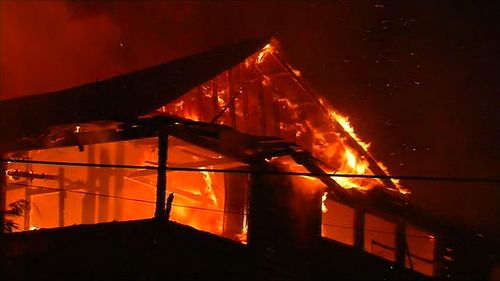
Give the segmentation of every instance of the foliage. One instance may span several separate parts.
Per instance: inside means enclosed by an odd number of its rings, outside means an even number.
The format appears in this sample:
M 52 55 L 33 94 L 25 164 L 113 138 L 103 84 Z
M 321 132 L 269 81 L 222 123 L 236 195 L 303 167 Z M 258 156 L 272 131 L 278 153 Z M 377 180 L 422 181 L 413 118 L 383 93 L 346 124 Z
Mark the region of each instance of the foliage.
M 12 220 L 16 218 L 27 215 L 31 207 L 29 201 L 22 199 L 13 202 L 9 204 L 8 208 L 5 210 L 3 214 L 4 218 L 4 223 L 1 227 L 2 232 L 6 232 L 9 233 L 13 231 L 14 230 L 19 228 L 19 225 Z

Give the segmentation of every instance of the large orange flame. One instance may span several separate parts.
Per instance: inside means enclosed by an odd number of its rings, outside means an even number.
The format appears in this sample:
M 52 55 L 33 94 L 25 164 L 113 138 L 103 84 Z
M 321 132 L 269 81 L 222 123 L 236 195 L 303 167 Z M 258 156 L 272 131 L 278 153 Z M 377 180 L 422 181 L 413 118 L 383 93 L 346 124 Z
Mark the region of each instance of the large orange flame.
M 282 89 L 285 78 L 295 81 L 303 91 L 308 91 L 300 84 L 301 73 L 290 65 L 278 59 L 278 51 L 277 42 L 273 41 L 268 44 L 258 53 L 246 59 L 240 68 L 240 79 L 247 75 L 251 81 L 242 81 L 235 101 L 245 100 L 250 94 L 258 97 L 259 93 L 245 93 L 241 89 L 254 81 L 260 81 L 261 87 L 270 97 L 260 97 L 261 100 L 271 100 L 275 105 L 267 104 L 265 109 L 256 107 L 256 102 L 245 105 L 251 110 L 257 110 L 262 114 L 269 115 L 273 107 L 287 116 L 288 120 L 283 120 L 276 116 L 267 127 L 275 127 L 280 131 L 273 134 L 310 147 L 313 155 L 328 163 L 332 168 L 324 167 L 325 172 L 332 173 L 374 175 L 370 168 L 370 163 L 365 157 L 370 147 L 370 143 L 363 141 L 355 132 L 354 126 L 350 122 L 348 117 L 331 108 L 327 101 L 320 97 L 314 97 L 319 103 L 317 111 L 326 110 L 326 118 L 325 122 L 330 123 L 329 127 L 334 129 L 325 130 L 325 123 L 318 125 L 319 120 L 313 120 L 311 116 L 316 112 L 311 112 L 311 101 L 307 102 L 302 98 L 312 93 L 306 93 L 302 96 L 292 93 L 290 88 L 285 88 L 286 92 L 282 93 Z M 198 88 L 199 96 L 205 96 L 206 100 L 210 101 L 214 100 L 213 94 L 217 95 L 215 99 L 215 105 L 219 110 L 228 105 L 228 101 L 232 98 L 225 82 L 217 86 L 217 91 L 212 88 L 217 81 L 228 81 L 229 73 L 225 72 L 210 83 L 206 83 Z M 355 188 L 363 191 L 368 190 L 376 186 L 384 186 L 383 181 L 375 179 L 344 178 L 334 177 L 334 180 L 346 189 Z M 191 119 L 209 121 L 209 118 L 200 118 L 200 113 L 193 113 L 202 109 L 184 104 L 183 108 L 169 106 L 170 113 Z M 258 127 L 262 127 L 262 122 L 251 123 L 242 111 L 244 107 L 227 110 L 234 110 L 235 117 L 242 119 L 243 128 L 236 127 L 236 129 L 252 133 L 256 132 Z M 359 151 L 349 145 L 345 134 L 349 135 L 365 152 Z M 391 180 L 401 193 L 405 194 L 409 193 L 407 189 L 402 188 L 397 180 Z M 377 162 L 379 169 L 389 175 L 388 169 L 381 163 Z M 229 119 L 222 117 L 217 123 L 224 124 L 230 124 Z M 345 133 L 334 132 L 339 124 Z M 294 166 L 290 164 L 289 169 L 294 171 Z M 302 142 L 300 140 L 308 140 L 310 144 Z M 336 134 L 336 138 L 332 138 L 331 134 Z M 265 115 L 260 118 L 267 118 Z M 274 61 L 279 61 L 278 65 Z

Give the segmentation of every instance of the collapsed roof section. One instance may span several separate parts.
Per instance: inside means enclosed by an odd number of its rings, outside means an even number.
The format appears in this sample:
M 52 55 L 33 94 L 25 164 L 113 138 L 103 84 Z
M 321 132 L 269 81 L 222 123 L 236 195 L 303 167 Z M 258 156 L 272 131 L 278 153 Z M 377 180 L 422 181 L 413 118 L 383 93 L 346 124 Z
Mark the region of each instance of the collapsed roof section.
M 279 54 L 278 44 L 277 40 L 273 40 L 259 52 L 247 58 L 238 65 L 220 74 L 211 80 L 198 86 L 182 96 L 157 110 L 154 114 L 170 114 L 197 121 L 223 124 L 245 133 L 264 136 L 278 137 L 297 144 L 326 163 L 322 167 L 325 172 L 347 174 L 378 175 L 388 175 L 387 169 L 367 151 L 369 145 L 361 141 L 355 134 L 347 119 L 334 110 L 325 99 L 317 95 L 305 82 L 300 73 L 282 59 Z M 335 177 L 334 180 L 345 189 L 354 188 L 365 191 L 376 187 L 399 195 L 409 193 L 395 181 L 387 179 Z

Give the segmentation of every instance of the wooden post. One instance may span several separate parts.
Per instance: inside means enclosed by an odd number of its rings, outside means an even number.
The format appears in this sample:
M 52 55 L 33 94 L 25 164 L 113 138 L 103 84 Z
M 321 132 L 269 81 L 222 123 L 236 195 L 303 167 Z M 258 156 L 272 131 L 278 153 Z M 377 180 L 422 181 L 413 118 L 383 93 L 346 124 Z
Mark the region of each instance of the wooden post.
M 95 186 L 96 188 L 96 184 L 97 178 L 95 168 L 91 167 L 87 167 L 87 181 L 86 183 L 88 194 L 85 194 L 82 200 L 82 224 L 95 224 L 95 208 L 96 202 L 95 195 L 91 194 L 96 191 Z M 87 163 L 95 163 L 95 148 L 92 144 L 87 147 Z
M 444 253 L 444 249 L 445 245 L 443 237 L 439 235 L 435 235 L 434 256 L 433 273 L 433 277 L 438 280 L 442 280 L 443 279 L 444 267 L 444 258 L 443 260 Z
M 27 231 L 29 230 L 30 226 L 30 211 L 24 213 L 24 230 Z M 25 189 L 25 198 L 26 202 L 30 202 L 31 205 L 32 188 L 28 186 Z M 31 163 L 26 163 L 26 171 L 32 171 L 33 169 L 33 164 Z M 33 160 L 31 158 L 31 152 L 27 152 L 28 158 L 29 160 Z
M 64 227 L 64 223 L 65 205 L 66 192 L 64 188 L 65 177 L 65 173 L 64 168 L 60 167 L 59 170 L 59 177 L 58 179 L 60 192 L 59 190 L 59 227 Z M 28 216 L 28 214 L 25 215 Z
M 396 225 L 396 264 L 402 268 L 405 268 L 406 264 L 405 262 L 406 260 L 407 249 L 406 232 L 406 225 L 403 221 L 398 221 Z
M 198 108 L 199 120 L 202 121 L 209 121 L 204 119 L 206 114 L 204 112 L 205 108 L 204 103 L 204 95 L 202 90 L 202 86 L 198 86 L 197 89 L 197 96 Z
M 0 153 L 0 272 L 4 272 L 6 264 L 5 259 L 6 261 L 6 253 L 7 251 L 6 246 L 6 242 L 4 236 L 4 230 L 3 232 L 5 221 L 4 213 L 5 209 L 6 199 L 7 177 L 6 179 L 7 162 L 1 161 L 7 158 L 4 154 Z
M 279 166 L 270 164 L 259 159 L 251 164 L 250 169 L 251 173 L 250 177 L 248 231 L 248 246 L 260 249 L 272 249 L 282 251 L 307 251 L 314 248 L 321 239 L 321 199 L 323 192 L 319 189 L 312 194 L 308 191 L 305 197 L 304 190 L 305 186 L 295 186 L 291 176 L 254 173 L 254 171 L 262 171 L 279 172 L 284 171 Z
M 244 223 L 246 222 L 245 214 L 248 204 L 248 195 L 249 175 L 245 173 L 224 173 L 225 192 L 224 209 L 223 231 L 225 236 L 236 240 L 237 235 L 241 234 L 244 227 Z M 241 166 L 233 169 L 245 169 L 245 166 Z
M 364 250 L 364 240 L 365 218 L 365 213 L 363 209 L 359 206 L 355 206 L 354 211 L 354 246 L 355 248 L 360 250 Z
M 217 83 L 216 81 L 217 77 L 212 79 L 211 84 L 213 109 L 213 113 L 212 120 L 216 117 L 219 111 L 218 98 L 218 94 Z
M 24 230 L 27 231 L 29 230 L 30 226 L 30 211 L 28 211 L 24 216 Z M 27 186 L 25 189 L 25 200 L 31 204 L 31 196 L 32 194 L 31 187 Z
M 246 85 L 245 74 L 244 70 L 245 71 L 244 67 L 240 64 L 240 86 L 241 84 L 240 92 L 241 90 L 240 96 L 242 100 L 243 113 L 243 117 L 242 122 L 240 122 L 243 127 L 241 130 L 243 132 L 250 132 L 252 126 L 249 121 L 248 123 L 249 117 L 249 107 L 248 109 L 249 103 L 248 92 L 245 86 Z
M 98 178 L 99 185 L 98 190 L 99 194 L 104 195 L 99 197 L 98 206 L 98 221 L 99 223 L 108 221 L 109 211 L 109 197 L 107 197 L 110 193 L 110 179 L 111 175 L 109 170 L 99 169 Z M 106 147 L 100 147 L 100 163 L 109 163 L 110 160 L 108 148 Z
M 122 196 L 124 185 L 124 181 L 125 173 L 124 169 L 117 168 L 119 169 L 115 169 L 114 193 L 116 197 L 114 207 L 114 219 L 118 221 L 122 220 L 122 211 L 123 207 L 122 200 L 118 198 Z M 125 164 L 125 144 L 122 140 L 116 144 L 115 164 Z
M 165 217 L 166 189 L 167 172 L 166 168 L 168 155 L 168 132 L 164 127 L 158 131 L 158 160 L 157 179 L 156 202 L 155 218 L 160 219 Z
M 266 136 L 267 130 L 267 112 L 265 96 L 264 88 L 261 82 L 258 85 L 258 94 L 260 109 L 261 116 L 260 133 L 262 136 Z
M 1 161 L 0 162 L 0 226 L 2 227 L 1 231 L 3 228 L 5 221 L 4 213 L 5 209 L 6 199 L 7 177 L 6 179 L 7 162 Z M 5 155 L 1 154 L 0 155 L 1 158 L 4 159 L 6 158 Z
M 231 124 L 234 129 L 237 129 L 236 119 L 235 104 L 235 99 L 238 93 L 235 93 L 234 88 L 234 83 L 233 74 L 231 70 L 231 69 L 227 71 L 228 94 L 229 99 L 228 101 L 228 105 L 229 107 Z

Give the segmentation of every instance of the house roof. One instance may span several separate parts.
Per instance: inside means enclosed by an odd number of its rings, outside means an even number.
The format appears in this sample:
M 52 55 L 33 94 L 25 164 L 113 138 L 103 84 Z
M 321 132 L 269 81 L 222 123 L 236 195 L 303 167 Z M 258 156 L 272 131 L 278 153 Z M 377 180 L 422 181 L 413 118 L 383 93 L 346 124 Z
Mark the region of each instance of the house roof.
M 258 74 L 257 84 L 277 83 L 268 89 L 279 106 L 296 113 L 289 123 L 302 121 L 310 114 L 309 132 L 322 138 L 347 144 L 369 162 L 371 168 L 375 174 L 385 174 L 376 161 L 336 119 L 332 118 L 328 106 L 307 85 L 294 69 L 283 61 L 275 51 L 255 52 L 261 48 L 267 40 L 255 40 L 217 49 L 209 52 L 112 78 L 101 82 L 88 84 L 66 90 L 13 100 L 0 102 L 0 124 L 3 131 L 12 133 L 10 138 L 2 137 L 0 146 L 3 151 L 13 151 L 89 145 L 99 143 L 137 139 L 157 136 L 159 129 L 167 129 L 170 135 L 219 153 L 245 163 L 276 156 L 288 155 L 323 181 L 333 196 L 338 200 L 349 205 L 363 206 L 366 210 L 389 217 L 411 221 L 432 231 L 440 232 L 444 229 L 453 232 L 456 228 L 450 228 L 448 221 L 444 224 L 423 210 L 410 204 L 405 196 L 401 195 L 391 181 L 385 181 L 377 188 L 362 194 L 355 189 L 346 190 L 326 174 L 324 167 L 329 165 L 321 158 L 322 146 L 315 155 L 316 143 L 311 144 L 312 151 L 302 148 L 301 138 L 289 139 L 285 133 L 284 138 L 268 135 L 260 136 L 224 125 L 206 121 L 218 115 L 223 117 L 227 108 L 219 107 L 220 112 L 215 112 L 198 122 L 177 116 L 159 113 L 147 114 L 165 104 L 172 105 L 195 94 L 204 93 L 199 88 L 204 83 L 215 83 L 210 78 L 240 62 L 239 67 L 246 67 Z M 186 108 L 172 113 L 182 116 Z M 236 100 L 225 100 L 227 105 Z
M 11 151 L 9 145 L 23 137 L 36 137 L 47 129 L 56 126 L 103 121 L 125 121 L 134 119 L 172 101 L 192 88 L 208 80 L 216 75 L 240 62 L 263 47 L 268 39 L 255 39 L 241 42 L 216 48 L 206 52 L 150 67 L 104 80 L 58 91 L 2 101 L 0 103 L 0 151 Z

